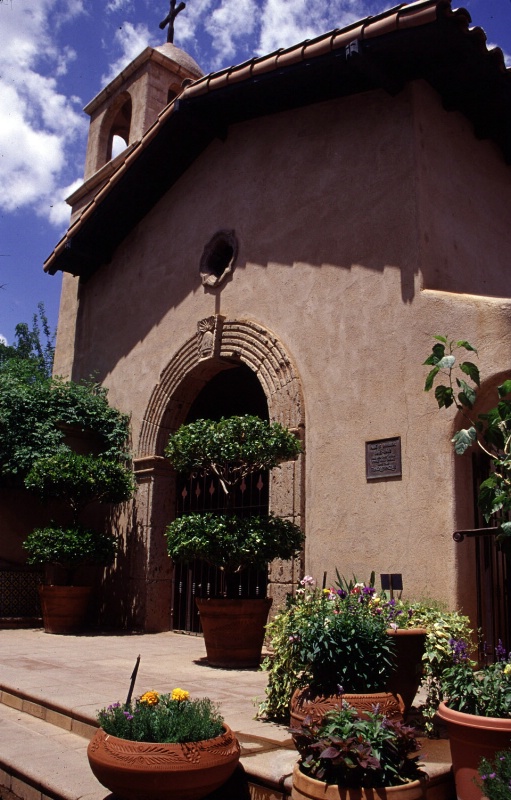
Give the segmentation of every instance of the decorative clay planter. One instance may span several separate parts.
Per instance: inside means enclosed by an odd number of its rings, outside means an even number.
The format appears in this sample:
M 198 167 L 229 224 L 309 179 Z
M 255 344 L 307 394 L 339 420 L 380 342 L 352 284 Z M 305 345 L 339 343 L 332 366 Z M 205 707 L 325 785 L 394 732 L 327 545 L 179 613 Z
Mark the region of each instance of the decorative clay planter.
M 386 690 L 401 696 L 405 705 L 405 714 L 411 708 L 421 682 L 423 673 L 423 658 L 427 633 L 426 629 L 420 628 L 400 629 L 395 630 L 390 629 L 386 632 L 392 637 L 395 646 L 396 654 L 395 658 L 396 666 L 394 671 L 387 682 Z
M 359 716 L 363 717 L 377 705 L 380 712 L 392 719 L 402 720 L 405 708 L 402 698 L 389 692 L 358 694 L 346 694 L 322 695 L 315 692 L 307 685 L 303 689 L 298 689 L 293 693 L 290 704 L 290 729 L 301 727 L 305 718 L 309 718 L 313 723 L 320 723 L 326 713 L 332 710 L 340 708 L 342 700 L 346 702 L 358 711 Z M 297 750 L 301 753 L 301 745 L 300 736 L 292 733 L 293 740 Z
M 238 668 L 259 667 L 266 623 L 272 602 L 272 598 L 254 599 L 205 599 L 197 598 L 196 602 L 199 612 L 205 643 L 208 663 L 212 666 L 227 668 Z
M 497 751 L 511 748 L 511 719 L 478 716 L 452 710 L 443 701 L 438 708 L 438 716 L 446 724 L 450 743 L 451 756 L 458 800 L 480 800 L 483 796 L 483 791 L 474 781 L 478 773 L 478 765 L 483 757 L 493 760 Z
M 419 800 L 426 797 L 423 782 L 418 780 L 399 786 L 379 788 L 357 789 L 340 787 L 336 785 L 330 785 L 312 778 L 301 772 L 299 764 L 295 764 L 293 775 L 293 783 L 291 796 L 292 800 Z
M 45 632 L 56 634 L 70 634 L 80 632 L 84 627 L 86 623 L 92 591 L 92 586 L 64 586 L 43 584 L 39 586 L 39 593 Z
M 239 762 L 240 748 L 238 741 L 229 727 L 224 724 L 225 732 L 219 737 L 194 743 L 180 744 L 135 742 L 118 738 L 107 734 L 100 728 L 89 743 L 87 753 L 91 769 L 98 781 L 120 800 L 199 800 L 218 788 L 229 779 Z

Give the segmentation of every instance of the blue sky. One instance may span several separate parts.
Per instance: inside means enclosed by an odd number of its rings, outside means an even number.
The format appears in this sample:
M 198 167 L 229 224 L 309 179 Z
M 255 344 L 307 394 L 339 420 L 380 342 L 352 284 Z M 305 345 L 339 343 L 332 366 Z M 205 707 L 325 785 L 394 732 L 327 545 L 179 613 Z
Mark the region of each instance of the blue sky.
M 70 211 L 64 200 L 81 182 L 89 118 L 82 111 L 83 106 L 147 45 L 160 45 L 167 39 L 158 26 L 169 10 L 168 0 L 0 0 L 0 285 L 0 335 L 11 343 L 17 322 L 30 322 L 39 302 L 43 300 L 52 327 L 57 324 L 61 277 L 43 274 L 42 265 L 67 227 Z M 283 47 L 382 11 L 396 3 L 371 0 L 186 0 L 187 8 L 177 17 L 175 44 L 188 51 L 207 72 Z M 511 68 L 511 0 L 469 0 L 462 5 L 469 10 L 474 24 L 485 28 L 489 45 L 500 45 L 506 56 L 506 62 Z

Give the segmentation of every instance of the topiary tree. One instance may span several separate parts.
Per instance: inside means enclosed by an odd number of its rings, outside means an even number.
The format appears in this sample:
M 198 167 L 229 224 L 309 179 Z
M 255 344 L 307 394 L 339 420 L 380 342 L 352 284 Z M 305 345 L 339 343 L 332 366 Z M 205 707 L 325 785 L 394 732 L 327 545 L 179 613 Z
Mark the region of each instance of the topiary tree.
M 233 491 L 243 478 L 255 472 L 275 467 L 284 461 L 297 459 L 302 447 L 296 436 L 278 423 L 270 423 L 252 415 L 227 417 L 217 421 L 202 419 L 180 427 L 169 439 L 165 453 L 177 471 L 190 475 L 216 475 L 227 498 L 227 513 L 193 513 L 182 516 L 169 525 L 166 532 L 168 552 L 174 561 L 190 561 L 196 558 L 203 560 L 227 573 L 238 572 L 250 566 L 264 568 L 274 558 L 289 559 L 298 553 L 303 541 L 303 532 L 293 522 L 270 515 L 241 518 L 229 512 Z

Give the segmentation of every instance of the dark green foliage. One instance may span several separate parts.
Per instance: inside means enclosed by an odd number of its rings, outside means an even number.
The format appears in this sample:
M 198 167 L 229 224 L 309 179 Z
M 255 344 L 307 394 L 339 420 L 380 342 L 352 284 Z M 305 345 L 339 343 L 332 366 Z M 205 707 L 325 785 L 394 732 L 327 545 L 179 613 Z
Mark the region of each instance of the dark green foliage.
M 417 765 L 418 757 L 411 755 L 419 750 L 415 729 L 400 722 L 391 720 L 376 711 L 368 713 L 364 719 L 359 718 L 355 709 L 344 703 L 341 709 L 327 712 L 320 725 L 306 722 L 298 731 L 302 756 L 300 770 L 314 779 L 330 784 L 354 788 L 387 787 L 401 785 L 417 779 L 422 775 Z
M 105 503 L 118 503 L 126 501 L 132 496 L 134 489 L 133 473 L 123 465 L 108 458 L 77 454 L 71 451 L 63 450 L 53 455 L 35 462 L 25 479 L 25 486 L 37 493 L 42 500 L 59 499 L 67 501 L 75 516 L 81 508 L 94 501 Z
M 65 528 L 55 525 L 33 530 L 22 545 L 29 554 L 27 563 L 36 565 L 56 565 L 69 569 L 81 565 L 93 564 L 107 566 L 113 562 L 117 549 L 116 539 L 110 534 L 100 532 L 77 525 Z
M 108 405 L 107 390 L 93 382 L 74 383 L 57 378 L 44 377 L 33 361 L 12 359 L 0 366 L 0 483 L 21 482 L 37 460 L 54 455 L 59 450 L 70 452 L 70 448 L 65 445 L 63 425 L 73 426 L 82 431 L 87 431 L 98 436 L 102 456 L 115 459 L 126 459 L 128 455 L 129 417 Z
M 170 436 L 165 453 L 177 471 L 186 474 L 215 474 L 219 479 L 226 493 L 243 477 L 259 470 L 271 469 L 282 462 L 295 459 L 301 451 L 301 444 L 294 434 L 277 423 L 270 423 L 262 420 L 258 417 L 247 415 L 223 418 L 219 421 L 200 419 L 195 422 L 181 426 L 178 431 Z
M 98 712 L 98 722 L 107 734 L 128 740 L 144 742 L 175 743 L 195 742 L 215 738 L 223 732 L 223 719 L 218 709 L 208 698 L 177 700 L 172 699 L 172 694 L 158 695 L 158 701 L 154 704 L 145 703 L 138 699 L 128 705 L 116 703 Z
M 480 787 L 482 791 L 482 795 L 489 800 L 511 800 L 511 750 L 505 750 L 496 753 L 495 759 L 491 762 L 484 758 L 481 761 L 478 769 L 480 781 Z
M 209 513 L 196 513 L 179 517 L 169 525 L 166 532 L 168 553 L 174 561 L 185 562 L 201 559 L 216 567 L 220 567 L 229 573 L 237 572 L 250 566 L 263 569 L 270 561 L 276 558 L 288 559 L 298 554 L 303 540 L 303 534 L 300 528 L 291 522 L 272 515 L 265 517 L 257 516 L 242 518 L 231 515 L 221 515 Z
M 291 644 L 303 674 L 313 689 L 323 694 L 334 693 L 339 685 L 345 693 L 355 693 L 384 691 L 388 679 L 394 668 L 394 647 L 392 639 L 387 633 L 387 621 L 383 615 L 377 615 L 372 612 L 369 599 L 365 602 L 361 595 L 349 595 L 344 598 L 333 599 L 330 593 L 316 590 L 299 596 L 290 602 L 290 607 L 295 607 L 294 627 L 290 636 Z

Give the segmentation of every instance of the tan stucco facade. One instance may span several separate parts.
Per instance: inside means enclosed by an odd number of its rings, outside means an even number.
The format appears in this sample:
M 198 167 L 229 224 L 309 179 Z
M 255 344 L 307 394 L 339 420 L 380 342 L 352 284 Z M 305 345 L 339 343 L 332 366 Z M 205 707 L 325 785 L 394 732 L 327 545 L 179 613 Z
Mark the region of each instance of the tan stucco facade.
M 173 516 L 174 476 L 162 458 L 166 433 L 180 424 L 202 385 L 228 364 L 244 363 L 255 372 L 264 390 L 270 416 L 295 429 L 303 439 L 304 454 L 299 463 L 274 471 L 270 508 L 302 523 L 306 534 L 303 564 L 274 566 L 272 592 L 279 601 L 303 570 L 321 580 L 323 572 L 368 578 L 371 571 L 402 573 L 406 597 L 434 597 L 473 614 L 472 543 L 455 544 L 453 530 L 474 526 L 470 460 L 454 457 L 450 440 L 455 422 L 452 414 L 438 411 L 433 396 L 422 392 L 432 336 L 438 333 L 469 340 L 478 348 L 485 380 L 496 382 L 508 370 L 511 339 L 511 230 L 508 223 L 511 204 L 511 171 L 494 142 L 478 141 L 468 120 L 458 112 L 445 112 L 437 92 L 418 79 L 393 96 L 376 89 L 230 125 L 226 139 L 213 141 L 122 242 L 109 261 L 86 281 L 64 274 L 55 372 L 78 379 L 95 372 L 108 389 L 111 403 L 130 414 L 139 490 L 125 524 L 128 539 L 136 534 L 139 549 L 128 560 L 131 611 L 123 612 L 123 621 L 153 630 L 168 628 L 171 568 L 164 546 L 163 529 Z M 220 230 L 234 231 L 239 247 L 233 275 L 216 288 L 202 286 L 198 268 L 205 245 Z M 402 453 L 402 476 L 369 481 L 366 477 L 366 442 L 400 436 Z M 216 315 L 217 335 L 213 350 L 200 357 L 197 322 Z

